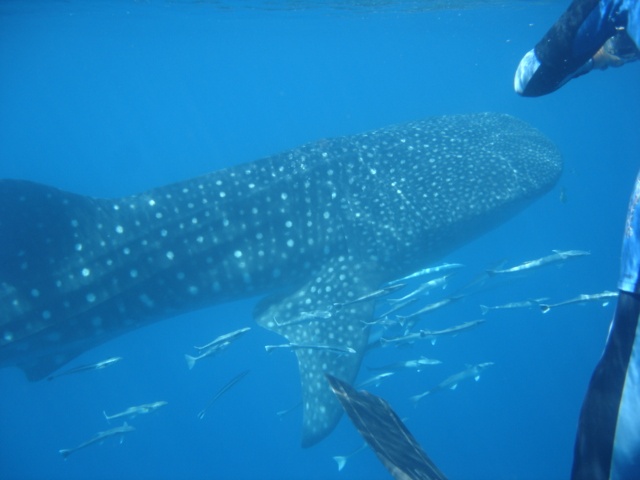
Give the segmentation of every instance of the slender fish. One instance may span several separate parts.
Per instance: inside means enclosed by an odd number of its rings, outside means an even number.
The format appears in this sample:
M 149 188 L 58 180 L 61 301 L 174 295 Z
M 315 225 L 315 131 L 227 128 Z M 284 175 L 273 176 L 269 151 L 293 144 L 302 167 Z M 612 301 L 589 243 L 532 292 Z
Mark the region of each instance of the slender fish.
M 588 302 L 596 302 L 601 301 L 603 307 L 607 306 L 612 298 L 618 298 L 618 292 L 604 291 L 604 292 L 593 294 L 582 294 L 574 298 L 554 304 L 539 304 L 542 313 L 546 313 L 553 308 L 574 304 L 580 304 Z
M 377 388 L 383 380 L 395 374 L 392 372 L 384 372 L 379 374 L 365 380 L 356 386 L 356 388 L 365 388 L 363 387 L 374 384 Z
M 153 403 L 130 407 L 123 411 L 110 416 L 104 410 L 103 413 L 106 419 L 109 420 L 128 416 L 135 417 L 136 415 L 149 413 L 156 410 L 161 407 L 167 405 L 168 402 L 164 401 L 153 402 Z
M 245 327 L 229 333 L 218 336 L 216 339 L 203 346 L 194 346 L 200 353 L 196 356 L 192 356 L 188 354 L 185 354 L 185 358 L 189 369 L 192 369 L 197 361 L 210 356 L 214 356 L 220 353 L 230 346 L 234 342 L 251 329 L 250 327 Z
M 460 268 L 464 266 L 463 264 L 455 263 L 450 264 L 446 263 L 437 266 L 425 268 L 403 277 L 387 282 L 390 284 L 394 284 L 411 279 L 422 276 L 454 269 Z
M 389 285 L 387 286 L 369 293 L 355 299 L 344 302 L 334 303 L 333 308 L 340 309 L 346 306 L 382 297 L 402 288 L 406 285 L 402 284 L 396 284 L 394 285 Z
M 576 258 L 590 255 L 590 252 L 577 250 L 569 250 L 565 251 L 553 250 L 554 253 L 534 260 L 524 262 L 511 268 L 506 269 L 490 270 L 486 272 L 491 275 L 516 273 L 529 270 L 547 265 L 563 262 L 572 258 Z
M 193 346 L 198 350 L 204 350 L 212 347 L 216 345 L 236 340 L 242 335 L 252 329 L 249 327 L 245 327 L 229 333 L 221 335 L 209 343 L 203 346 Z
M 86 365 L 79 366 L 56 374 L 51 375 L 46 379 L 50 381 L 56 378 L 67 375 L 74 374 L 82 372 L 98 370 L 103 369 L 116 363 L 123 359 L 121 357 L 112 357 L 105 360 L 98 362 L 94 364 Z
M 432 312 L 450 304 L 464 297 L 459 295 L 457 296 L 451 296 L 439 301 L 428 305 L 415 312 L 405 316 L 397 316 L 397 318 L 400 322 L 405 328 L 405 331 L 409 331 L 418 321 L 420 316 L 424 314 Z
M 391 303 L 397 303 L 406 301 L 410 299 L 415 298 L 422 294 L 427 294 L 431 290 L 438 287 L 446 288 L 448 278 L 454 274 L 452 273 L 440 277 L 423 283 L 416 289 L 401 298 L 393 299 L 390 298 L 386 300 Z
M 521 308 L 525 308 L 540 304 L 540 302 L 547 300 L 547 297 L 522 301 L 516 302 L 512 302 L 500 305 L 495 306 L 491 306 L 479 305 L 482 312 L 482 315 L 486 315 L 489 311 L 493 310 L 510 309 Z
M 449 377 L 435 387 L 421 394 L 410 397 L 410 399 L 414 404 L 414 406 L 425 396 L 441 390 L 447 389 L 455 390 L 460 382 L 465 379 L 472 378 L 477 382 L 480 378 L 481 371 L 494 364 L 493 362 L 486 362 L 470 366 L 466 369 Z
M 367 367 L 368 370 L 375 371 L 398 371 L 404 369 L 409 369 L 413 368 L 420 372 L 423 366 L 437 365 L 442 363 L 440 360 L 432 359 L 422 356 L 418 359 L 410 360 L 405 361 L 397 362 L 387 365 L 379 367 Z
M 207 410 L 225 393 L 234 386 L 248 374 L 250 370 L 247 370 L 242 372 L 233 378 L 218 391 L 210 401 L 205 408 L 200 411 L 197 416 L 200 419 L 204 418 Z
M 62 449 L 58 452 L 66 459 L 73 453 L 92 444 L 101 442 L 105 439 L 114 436 L 121 435 L 121 444 L 123 440 L 122 435 L 134 431 L 135 429 L 134 427 L 130 426 L 126 422 L 120 427 L 116 427 L 112 429 L 106 431 L 100 432 L 97 435 L 73 448 L 67 449 Z

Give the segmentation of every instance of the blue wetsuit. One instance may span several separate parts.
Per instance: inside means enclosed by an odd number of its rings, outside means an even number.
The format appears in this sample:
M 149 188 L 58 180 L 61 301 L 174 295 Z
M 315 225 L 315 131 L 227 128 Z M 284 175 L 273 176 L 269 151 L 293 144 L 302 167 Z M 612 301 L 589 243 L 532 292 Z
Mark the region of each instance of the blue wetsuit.
M 639 174 L 631 198 L 624 232 L 618 302 L 603 354 L 593 373 L 581 411 L 574 452 L 572 480 L 598 480 L 603 479 L 640 480 L 640 184 Z M 515 91 L 524 96 L 538 96 L 552 92 L 571 79 L 590 71 L 596 63 L 594 56 L 604 51 L 608 60 L 613 59 L 616 66 L 640 58 L 640 0 L 575 0 L 536 46 L 524 56 L 517 69 L 514 82 Z

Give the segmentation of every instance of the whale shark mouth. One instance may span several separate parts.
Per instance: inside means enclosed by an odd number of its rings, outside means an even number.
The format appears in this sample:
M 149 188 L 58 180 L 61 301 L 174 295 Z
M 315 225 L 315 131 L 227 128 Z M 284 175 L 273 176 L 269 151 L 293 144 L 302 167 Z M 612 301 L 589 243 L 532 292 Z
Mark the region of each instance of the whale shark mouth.
M 0 333 L 0 366 L 18 366 L 30 380 L 42 379 L 79 354 L 122 333 L 179 313 L 245 297 L 264 296 L 254 311 L 257 323 L 287 338 L 292 344 L 336 347 L 332 349 L 297 348 L 303 401 L 303 445 L 312 445 L 328 434 L 340 418 L 341 408 L 326 382 L 325 373 L 351 383 L 357 374 L 368 339 L 366 323 L 371 320 L 376 300 L 348 303 L 423 264 L 429 263 L 503 222 L 553 186 L 561 173 L 561 157 L 552 143 L 538 131 L 510 115 L 487 113 L 436 117 L 365 133 L 315 142 L 261 160 L 220 170 L 200 177 L 123 198 L 99 200 L 20 180 L 0 180 Z M 335 303 L 346 305 L 332 310 Z

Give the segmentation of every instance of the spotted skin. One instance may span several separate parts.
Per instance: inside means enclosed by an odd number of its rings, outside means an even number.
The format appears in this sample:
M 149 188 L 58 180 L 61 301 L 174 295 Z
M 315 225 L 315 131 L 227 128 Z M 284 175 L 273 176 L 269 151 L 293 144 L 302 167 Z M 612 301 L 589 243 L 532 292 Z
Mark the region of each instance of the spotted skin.
M 361 134 L 316 142 L 254 162 L 233 167 L 129 197 L 114 199 L 93 199 L 24 181 L 0 180 L 0 332 L 0 366 L 19 366 L 32 381 L 43 378 L 81 352 L 130 330 L 172 315 L 227 301 L 266 294 L 255 309 L 257 323 L 284 336 L 292 343 L 352 347 L 358 354 L 343 356 L 317 350 L 297 349 L 303 396 L 303 445 L 311 445 L 328 434 L 340 417 L 341 408 L 323 378 L 326 372 L 351 383 L 357 374 L 369 333 L 362 322 L 371 320 L 375 300 L 350 304 L 328 316 L 310 317 L 308 322 L 293 321 L 310 311 L 329 311 L 334 303 L 345 303 L 376 290 L 382 283 L 414 271 L 416 266 L 429 263 L 502 222 L 552 187 L 561 173 L 561 159 L 555 147 L 536 130 L 509 115 L 485 114 L 436 117 Z

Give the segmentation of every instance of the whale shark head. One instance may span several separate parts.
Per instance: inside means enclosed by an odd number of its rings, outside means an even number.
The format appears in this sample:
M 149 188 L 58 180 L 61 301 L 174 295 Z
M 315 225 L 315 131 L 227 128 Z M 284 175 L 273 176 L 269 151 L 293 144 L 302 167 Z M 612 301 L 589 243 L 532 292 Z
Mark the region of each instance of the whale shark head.
M 437 117 L 350 136 L 314 142 L 274 156 L 124 198 L 98 200 L 23 181 L 0 180 L 0 343 L 0 366 L 20 366 L 31 380 L 40 379 L 89 348 L 132 329 L 178 313 L 248 296 L 263 296 L 253 314 L 259 324 L 286 337 L 295 348 L 300 370 L 303 405 L 303 445 L 312 445 L 329 433 L 340 418 L 341 408 L 327 384 L 325 372 L 350 383 L 356 377 L 369 335 L 364 322 L 371 320 L 375 300 L 348 303 L 377 289 L 380 285 L 440 257 L 509 218 L 552 187 L 561 173 L 560 155 L 550 141 L 534 128 L 508 115 L 488 113 Z

